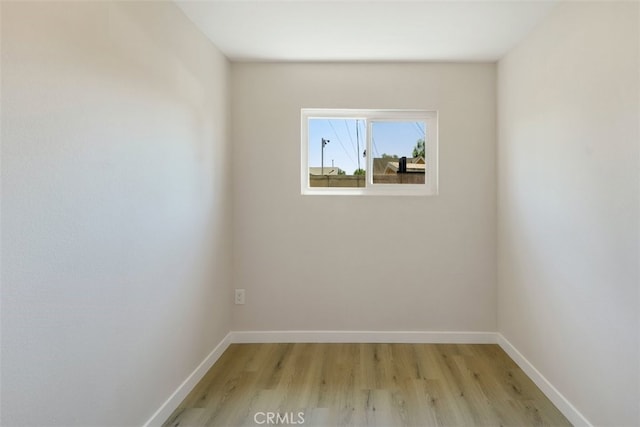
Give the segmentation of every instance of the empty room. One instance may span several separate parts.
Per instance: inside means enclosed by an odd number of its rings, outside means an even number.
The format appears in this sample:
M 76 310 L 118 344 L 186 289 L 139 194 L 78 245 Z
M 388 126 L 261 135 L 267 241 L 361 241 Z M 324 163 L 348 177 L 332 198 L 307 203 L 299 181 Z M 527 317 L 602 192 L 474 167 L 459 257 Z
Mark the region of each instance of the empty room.
M 636 1 L 460 1 L 181 0 L 175 1 L 0 1 L 1 274 L 0 425 L 5 426 L 538 426 L 640 426 L 640 3 Z

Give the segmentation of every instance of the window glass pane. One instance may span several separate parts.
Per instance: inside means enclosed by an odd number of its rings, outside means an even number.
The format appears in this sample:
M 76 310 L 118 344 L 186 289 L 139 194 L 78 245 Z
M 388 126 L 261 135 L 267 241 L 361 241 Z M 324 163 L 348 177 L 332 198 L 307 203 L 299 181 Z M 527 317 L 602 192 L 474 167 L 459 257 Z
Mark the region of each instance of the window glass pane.
M 371 144 L 373 151 L 373 184 L 425 184 L 426 158 L 425 153 L 426 125 L 425 121 L 377 121 L 371 123 Z
M 365 123 L 363 119 L 332 119 L 310 118 L 308 122 L 308 153 L 309 187 L 365 187 L 366 152 Z

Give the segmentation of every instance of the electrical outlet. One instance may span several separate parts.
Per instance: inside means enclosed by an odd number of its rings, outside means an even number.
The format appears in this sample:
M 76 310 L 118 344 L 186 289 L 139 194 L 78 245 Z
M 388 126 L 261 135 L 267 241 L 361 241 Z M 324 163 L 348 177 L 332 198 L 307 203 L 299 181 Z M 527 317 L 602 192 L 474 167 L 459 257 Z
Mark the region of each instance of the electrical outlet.
M 245 290 L 243 289 L 235 289 L 235 304 L 237 305 L 241 305 L 245 304 Z

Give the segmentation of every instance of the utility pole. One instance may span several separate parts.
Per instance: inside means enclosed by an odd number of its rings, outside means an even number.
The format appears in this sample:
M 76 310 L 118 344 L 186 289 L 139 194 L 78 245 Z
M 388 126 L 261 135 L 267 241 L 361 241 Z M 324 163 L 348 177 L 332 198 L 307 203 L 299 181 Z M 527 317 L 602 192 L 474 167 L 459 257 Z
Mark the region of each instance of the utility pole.
M 330 140 L 322 138 L 321 139 L 321 176 L 324 176 L 324 149 L 326 145 L 327 144 L 331 141 Z

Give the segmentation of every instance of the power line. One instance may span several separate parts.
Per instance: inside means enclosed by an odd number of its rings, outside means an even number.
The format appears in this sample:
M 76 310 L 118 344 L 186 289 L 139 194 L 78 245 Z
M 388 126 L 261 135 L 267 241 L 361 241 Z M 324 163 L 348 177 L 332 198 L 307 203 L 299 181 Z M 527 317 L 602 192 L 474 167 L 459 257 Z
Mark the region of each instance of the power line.
M 327 120 L 327 121 L 334 132 L 338 141 L 340 145 L 343 149 L 345 153 L 349 159 L 354 165 L 357 162 L 354 162 L 352 158 L 344 146 L 341 140 L 332 123 L 331 120 Z
M 423 140 L 425 137 L 425 131 L 418 123 L 414 122 L 412 122 L 417 129 L 419 137 L 420 136 Z
M 375 141 L 375 139 L 372 134 L 372 139 L 374 155 L 376 155 L 376 153 L 378 157 L 381 157 L 379 150 L 378 151 Z
M 352 147 L 356 153 L 357 156 L 357 150 L 353 142 L 353 139 L 351 135 L 347 120 L 345 119 L 344 121 L 350 141 L 352 145 Z
M 358 120 L 356 120 L 356 139 L 357 149 L 356 153 L 358 169 L 358 170 L 362 169 L 360 167 L 359 145 L 359 131 Z

